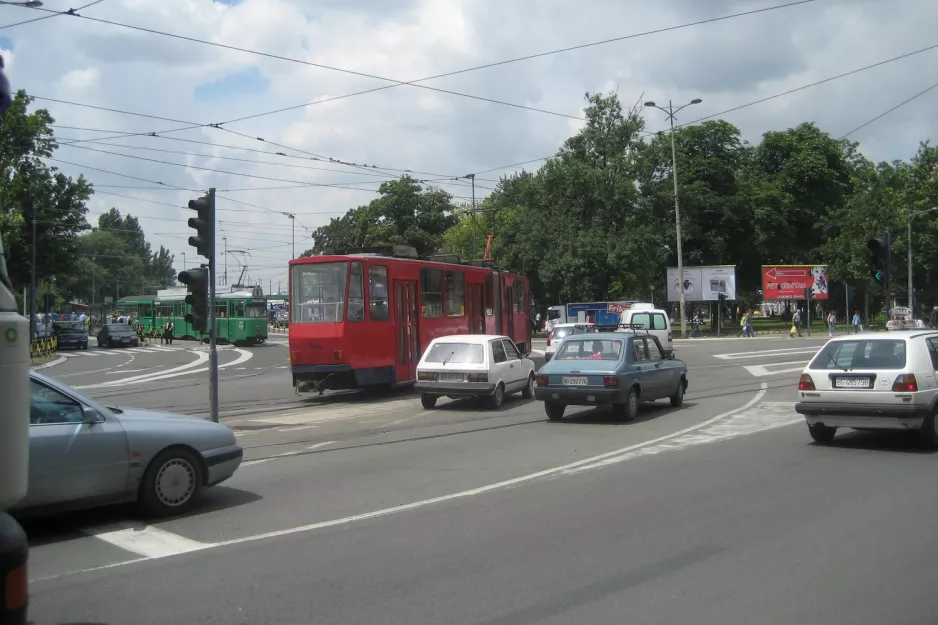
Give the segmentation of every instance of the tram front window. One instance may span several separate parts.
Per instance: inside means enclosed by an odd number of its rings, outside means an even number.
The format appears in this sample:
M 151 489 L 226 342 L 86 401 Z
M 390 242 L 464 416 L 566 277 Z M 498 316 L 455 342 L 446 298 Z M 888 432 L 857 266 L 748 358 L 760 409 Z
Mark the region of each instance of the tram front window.
M 348 262 L 332 262 L 296 265 L 293 267 L 291 301 L 296 303 L 291 308 L 291 323 L 297 324 L 318 323 L 334 323 L 343 321 L 345 309 L 345 298 L 348 270 Z
M 245 308 L 245 318 L 266 318 L 266 308 L 265 304 L 259 303 L 248 303 Z

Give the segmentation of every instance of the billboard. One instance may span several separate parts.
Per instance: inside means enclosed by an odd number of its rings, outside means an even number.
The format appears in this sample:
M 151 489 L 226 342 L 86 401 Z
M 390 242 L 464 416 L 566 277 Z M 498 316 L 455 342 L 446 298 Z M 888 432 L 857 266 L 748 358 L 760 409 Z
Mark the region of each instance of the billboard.
M 810 287 L 812 299 L 828 299 L 828 265 L 772 265 L 762 266 L 763 300 L 805 300 L 805 290 Z
M 683 267 L 683 276 L 685 301 L 716 301 L 721 293 L 728 300 L 736 300 L 736 265 L 722 265 L 719 266 Z M 668 301 L 675 302 L 680 301 L 680 285 L 677 268 L 667 268 L 667 287 Z

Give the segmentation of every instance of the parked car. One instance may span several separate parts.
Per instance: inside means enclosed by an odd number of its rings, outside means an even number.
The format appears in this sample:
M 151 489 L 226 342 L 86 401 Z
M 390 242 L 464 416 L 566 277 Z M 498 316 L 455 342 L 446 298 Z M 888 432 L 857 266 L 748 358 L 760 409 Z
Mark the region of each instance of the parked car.
M 79 321 L 55 321 L 53 325 L 57 341 L 57 348 L 69 347 L 73 347 L 80 350 L 87 350 L 88 346 L 88 333 L 83 322 Z
M 139 346 L 139 338 L 132 328 L 126 324 L 108 324 L 101 327 L 96 337 L 99 347 L 127 346 L 134 347 Z
M 555 325 L 548 334 L 546 342 L 546 348 L 544 353 L 545 361 L 549 361 L 556 351 L 557 348 L 564 338 L 568 336 L 587 333 L 593 331 L 594 327 L 593 323 L 564 323 Z
M 160 516 L 179 514 L 192 507 L 203 490 L 231 477 L 242 462 L 243 452 L 231 430 L 223 425 L 187 416 L 103 405 L 52 379 L 31 370 L 30 386 L 29 482 L 27 496 L 13 508 L 20 516 L 130 501 L 137 501 L 146 512 Z
M 938 331 L 919 331 L 859 334 L 832 339 L 823 346 L 803 371 L 799 381 L 796 412 L 804 416 L 811 436 L 817 443 L 826 444 L 833 440 L 839 427 L 859 430 L 900 430 L 917 432 L 924 447 L 938 449 L 938 429 L 935 422 L 938 409 Z
M 523 357 L 517 347 L 509 337 L 485 335 L 456 335 L 436 338 L 430 343 L 417 366 L 417 377 L 416 388 L 421 394 L 421 402 L 425 409 L 432 409 L 441 395 L 451 398 L 469 397 L 486 398 L 494 409 L 500 407 L 506 394 L 521 392 L 524 398 L 533 397 L 534 375 L 534 364 L 532 360 Z
M 602 332 L 566 338 L 553 359 L 539 370 L 536 377 L 535 398 L 544 402 L 545 412 L 550 420 L 561 420 L 567 405 L 583 405 L 590 406 L 611 405 L 615 417 L 628 421 L 635 420 L 641 403 L 669 397 L 672 406 L 681 407 L 688 384 L 687 367 L 684 362 L 665 352 L 656 336 L 633 328 L 629 334 L 621 331 Z

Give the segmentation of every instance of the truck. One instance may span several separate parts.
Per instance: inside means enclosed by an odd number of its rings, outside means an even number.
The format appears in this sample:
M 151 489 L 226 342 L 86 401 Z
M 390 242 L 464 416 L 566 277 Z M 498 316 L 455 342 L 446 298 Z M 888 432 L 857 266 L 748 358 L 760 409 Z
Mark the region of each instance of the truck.
M 614 325 L 618 323 L 622 313 L 628 310 L 647 310 L 654 309 L 654 304 L 635 301 L 611 301 L 607 302 L 571 303 L 548 307 L 546 330 L 552 330 L 557 323 L 594 323 L 600 325 Z

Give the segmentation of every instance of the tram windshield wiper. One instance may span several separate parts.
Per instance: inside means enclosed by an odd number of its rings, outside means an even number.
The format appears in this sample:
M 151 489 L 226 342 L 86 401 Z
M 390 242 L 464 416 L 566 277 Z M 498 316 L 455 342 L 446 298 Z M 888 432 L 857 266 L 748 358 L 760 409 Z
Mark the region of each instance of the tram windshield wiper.
M 442 365 L 446 365 L 451 358 L 455 355 L 455 350 L 454 350 L 442 361 Z

